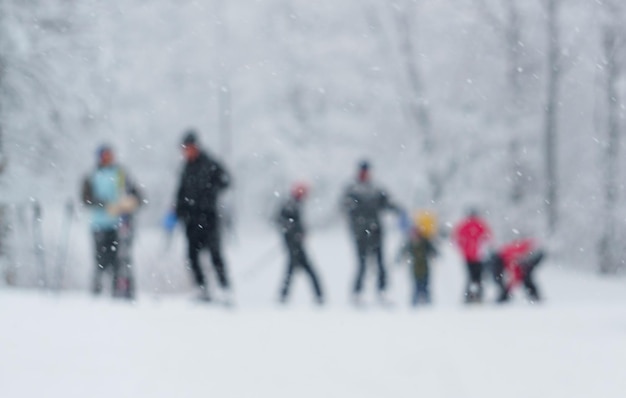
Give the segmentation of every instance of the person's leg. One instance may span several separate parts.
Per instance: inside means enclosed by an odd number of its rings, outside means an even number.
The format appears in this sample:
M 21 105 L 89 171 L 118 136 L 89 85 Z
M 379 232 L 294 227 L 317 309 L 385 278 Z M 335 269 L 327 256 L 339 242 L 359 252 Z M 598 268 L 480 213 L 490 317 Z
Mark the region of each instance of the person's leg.
M 431 303 L 431 299 L 429 281 L 429 275 L 427 272 L 420 280 L 420 287 L 421 297 L 422 297 L 425 304 L 429 304 Z
M 536 265 L 524 268 L 524 275 L 523 282 L 527 296 L 532 301 L 539 301 L 540 299 L 538 289 L 534 281 L 533 273 Z
M 354 289 L 353 291 L 355 295 L 359 295 L 361 293 L 363 286 L 363 282 L 365 275 L 366 262 L 367 252 L 367 243 L 365 238 L 357 236 L 356 239 L 356 247 L 357 253 L 358 267 L 354 285 Z
M 192 272 L 195 282 L 200 288 L 205 289 L 207 288 L 204 273 L 201 267 L 199 254 L 204 246 L 204 229 L 200 228 L 195 223 L 191 222 L 187 225 L 186 233 L 188 242 L 188 265 Z
M 413 278 L 413 290 L 411 300 L 411 304 L 414 308 L 418 305 L 420 296 L 420 294 L 419 277 L 415 276 Z
M 280 302 L 286 302 L 289 294 L 292 279 L 295 266 L 293 260 L 290 255 L 290 258 L 288 262 L 287 269 L 284 280 L 281 287 L 280 298 Z
M 103 275 L 106 269 L 105 264 L 104 258 L 106 250 L 105 236 L 103 231 L 95 231 L 93 234 L 94 241 L 95 259 L 95 265 L 96 265 L 93 276 L 92 289 L 92 293 L 96 295 L 100 294 L 102 290 L 102 281 Z
M 499 255 L 494 255 L 490 259 L 490 266 L 493 276 L 495 282 L 499 290 L 497 302 L 503 302 L 508 301 L 509 295 L 505 280 L 505 274 L 504 263 Z
M 540 299 L 538 289 L 534 281 L 532 276 L 532 272 L 528 272 L 524 277 L 524 284 L 526 292 L 530 300 L 535 301 L 541 300 Z
M 309 276 L 314 289 L 317 301 L 321 303 L 323 299 L 323 296 L 319 280 L 315 272 L 312 267 L 307 255 L 301 242 L 299 242 L 295 248 L 295 253 L 297 260 L 297 262 L 302 268 Z
M 207 229 L 208 247 L 213 265 L 216 272 L 219 284 L 224 289 L 228 289 L 230 285 L 227 275 L 221 251 L 221 246 L 220 231 L 216 224 L 213 224 L 213 227 Z
M 111 271 L 112 275 L 112 289 L 111 291 L 113 296 L 117 296 L 119 280 L 119 260 L 118 256 L 119 248 L 119 243 L 117 231 L 113 230 L 108 230 L 103 232 L 101 246 L 101 250 L 102 250 L 100 259 L 105 270 L 107 269 Z
M 382 240 L 380 237 L 373 242 L 373 249 L 375 253 L 376 257 L 377 264 L 378 270 L 378 284 L 377 284 L 379 292 L 381 293 L 385 291 L 387 287 L 387 282 L 386 271 L 384 263 L 383 249 L 382 244 Z
M 543 260 L 544 256 L 544 251 L 538 250 L 529 255 L 525 259 L 520 262 L 520 268 L 524 271 L 524 276 L 523 283 L 527 294 L 530 300 L 535 301 L 540 300 L 538 289 L 534 280 L 534 272 L 538 264 Z
M 474 263 L 474 283 L 477 285 L 478 289 L 478 299 L 482 301 L 483 293 L 483 280 L 482 282 L 483 274 L 483 263 L 480 261 L 478 261 Z
M 482 300 L 482 296 L 483 292 L 482 287 L 482 262 L 468 262 L 468 267 L 470 279 L 470 284 L 469 288 L 468 293 L 470 300 L 477 301 Z
M 467 259 L 465 263 L 467 274 L 467 281 L 464 295 L 465 299 L 466 302 L 470 302 L 474 300 L 473 285 L 473 274 L 472 263 L 468 260 Z
M 119 282 L 117 295 L 124 298 L 131 299 L 135 297 L 135 282 L 133 272 L 132 255 L 133 232 L 131 222 L 127 220 L 121 224 L 118 230 L 118 265 L 119 271 L 118 276 Z

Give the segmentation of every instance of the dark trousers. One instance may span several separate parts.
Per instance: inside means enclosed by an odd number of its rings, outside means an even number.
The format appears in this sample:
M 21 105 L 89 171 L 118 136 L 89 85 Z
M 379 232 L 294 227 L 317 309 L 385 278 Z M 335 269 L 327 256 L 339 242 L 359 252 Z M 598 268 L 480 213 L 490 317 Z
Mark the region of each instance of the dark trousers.
M 505 279 L 504 271 L 504 263 L 501 258 L 497 255 L 493 255 L 489 261 L 491 270 L 493 274 L 494 280 L 496 284 L 499 289 L 498 301 L 505 301 L 508 297 L 508 292 Z
M 120 224 L 118 231 L 118 246 L 117 250 L 118 256 L 118 281 L 114 295 L 121 297 L 131 299 L 135 297 L 135 279 L 133 273 L 132 249 L 133 239 L 133 229 L 130 218 Z
M 482 281 L 482 275 L 483 263 L 479 261 L 471 261 L 467 260 L 466 263 L 468 274 L 468 282 L 466 288 L 465 295 L 466 299 L 474 300 L 478 300 L 482 299 L 483 292 Z M 472 290 L 472 286 L 476 287 L 475 291 Z
M 221 253 L 219 230 L 217 223 L 207 226 L 202 226 L 191 221 L 187 224 L 186 233 L 188 241 L 188 261 L 196 283 L 200 287 L 206 288 L 206 281 L 204 273 L 200 263 L 200 253 L 204 248 L 208 249 L 220 286 L 225 289 L 229 288 L 229 282 L 226 274 L 225 265 Z
M 411 305 L 416 306 L 421 302 L 427 304 L 431 302 L 430 292 L 429 285 L 429 275 L 428 274 L 421 276 L 414 276 L 414 287 Z
M 354 288 L 354 293 L 359 294 L 362 290 L 366 270 L 367 260 L 370 255 L 374 256 L 376 261 L 378 272 L 377 285 L 380 292 L 386 291 L 386 272 L 383 259 L 382 240 L 381 236 L 374 236 L 365 234 L 362 236 L 357 236 L 356 243 L 358 262 L 358 268 Z
M 493 274 L 495 283 L 499 289 L 497 300 L 499 302 L 506 302 L 509 298 L 509 290 L 506 281 L 504 263 L 499 255 L 495 255 L 490 259 L 490 264 Z
M 534 271 L 539 263 L 544 259 L 544 253 L 541 249 L 533 252 L 524 258 L 519 264 L 523 271 L 524 275 L 523 283 L 527 294 L 530 299 L 536 300 L 540 298 L 539 295 L 538 289 L 533 277 Z
M 320 285 L 319 280 L 310 263 L 307 256 L 302 243 L 299 239 L 292 239 L 286 236 L 286 245 L 289 257 L 286 275 L 281 290 L 281 301 L 285 301 L 288 296 L 294 271 L 299 268 L 309 275 L 317 299 L 321 301 L 323 297 Z
M 533 277 L 534 271 L 539 263 L 543 260 L 545 254 L 541 251 L 536 251 L 526 257 L 526 258 L 519 262 L 519 265 L 523 273 L 523 284 L 526 292 L 529 298 L 536 300 L 540 298 L 538 289 Z M 494 279 L 500 291 L 498 298 L 500 302 L 508 300 L 510 292 L 505 281 L 504 268 L 504 262 L 496 255 L 491 261 L 494 275 Z
M 92 290 L 94 294 L 99 294 L 102 290 L 102 283 L 103 275 L 106 271 L 112 273 L 112 293 L 115 294 L 117 288 L 119 273 L 118 246 L 118 234 L 116 230 L 94 231 L 95 255 L 96 267 L 93 280 Z

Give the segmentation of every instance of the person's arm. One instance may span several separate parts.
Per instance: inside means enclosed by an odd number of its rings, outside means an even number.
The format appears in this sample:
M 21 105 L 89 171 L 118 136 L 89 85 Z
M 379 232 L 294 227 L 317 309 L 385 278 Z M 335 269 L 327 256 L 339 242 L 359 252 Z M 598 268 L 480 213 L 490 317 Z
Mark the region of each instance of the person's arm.
M 81 194 L 83 203 L 88 206 L 104 207 L 105 203 L 101 201 L 96 199 L 93 192 L 93 188 L 91 182 L 87 176 L 83 181 Z
M 172 207 L 165 215 L 163 218 L 162 223 L 163 227 L 168 235 L 168 239 L 170 239 L 169 237 L 173 233 L 175 228 L 178 221 L 175 211 L 176 210 Z
M 399 214 L 403 212 L 402 208 L 392 201 L 389 196 L 385 190 L 380 190 L 379 193 L 380 203 L 380 207 L 383 209 L 391 210 Z
M 281 232 L 285 232 L 286 228 L 285 221 L 286 217 L 285 216 L 285 211 L 284 206 L 282 203 L 278 208 L 274 215 L 273 220 L 275 224 L 279 228 Z
M 93 197 L 93 191 L 91 185 L 91 184 L 88 178 L 84 178 L 82 185 L 81 198 L 82 202 L 87 205 L 93 205 L 94 200 Z
M 493 235 L 491 230 L 487 223 L 483 221 L 481 221 L 482 228 L 483 230 L 481 238 L 483 246 L 486 247 L 490 249 L 493 247 Z
M 395 263 L 399 265 L 403 265 L 408 257 L 409 253 L 409 242 L 405 241 L 400 247 L 397 252 L 395 259 Z
M 186 198 L 186 194 L 183 182 L 184 178 L 184 174 L 180 180 L 179 185 L 176 196 L 176 201 L 174 206 L 174 210 L 177 218 L 182 220 L 186 222 L 188 213 L 188 203 Z
M 134 213 L 142 204 L 142 195 L 139 189 L 125 170 L 121 166 L 118 169 L 118 174 L 120 190 L 120 196 L 116 202 L 107 205 L 107 211 L 112 215 L 129 215 Z
M 345 189 L 345 190 L 341 198 L 340 203 L 340 209 L 342 213 L 348 215 L 354 210 L 358 203 L 352 192 L 351 185 Z
M 213 172 L 212 184 L 217 188 L 221 190 L 228 188 L 231 184 L 231 179 L 230 175 L 222 165 L 218 161 L 213 160 L 212 168 Z
M 426 239 L 425 237 L 426 246 L 428 255 L 435 257 L 439 255 L 439 253 L 437 249 L 430 239 Z
M 134 181 L 134 180 L 127 176 L 126 181 L 126 194 L 134 197 L 137 201 L 139 206 L 141 206 L 144 202 L 145 204 L 145 197 L 143 192 L 139 187 Z

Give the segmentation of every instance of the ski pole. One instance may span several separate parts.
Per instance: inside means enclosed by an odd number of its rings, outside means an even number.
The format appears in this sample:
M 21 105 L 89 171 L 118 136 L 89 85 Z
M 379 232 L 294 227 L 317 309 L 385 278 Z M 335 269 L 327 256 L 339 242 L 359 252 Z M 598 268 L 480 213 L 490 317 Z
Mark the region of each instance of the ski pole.
M 161 251 L 155 256 L 159 257 L 150 262 L 153 266 L 151 275 L 152 277 L 154 298 L 159 299 L 166 287 L 166 285 L 172 285 L 169 275 L 169 270 L 165 270 L 166 265 L 165 263 L 169 260 L 171 256 L 168 256 L 171 250 L 178 223 L 178 219 L 173 207 L 164 216 L 161 223 L 163 228 Z
M 279 244 L 276 244 L 270 247 L 246 267 L 245 267 L 244 271 L 239 274 L 239 279 L 245 281 L 254 277 L 258 275 L 262 271 L 271 263 L 270 259 L 276 256 L 276 252 L 277 252 L 279 248 Z
M 153 290 L 154 298 L 158 300 L 165 289 L 165 285 L 171 284 L 169 273 L 164 270 L 164 260 L 170 252 L 172 245 L 173 237 L 175 230 L 166 230 L 162 240 L 161 251 L 157 254 L 158 258 L 152 261 L 153 267 L 152 272 Z
M 43 237 L 42 226 L 42 209 L 40 203 L 36 200 L 33 201 L 33 209 L 34 215 L 33 219 L 34 249 L 39 268 L 40 275 L 38 284 L 45 289 L 47 286 L 47 282 L 45 262 Z
M 68 251 L 69 245 L 69 240 L 71 232 L 71 227 L 73 219 L 74 209 L 72 201 L 68 200 L 65 206 L 65 215 L 62 226 L 61 235 L 62 233 L 57 249 L 56 275 L 55 286 L 56 291 L 62 290 Z

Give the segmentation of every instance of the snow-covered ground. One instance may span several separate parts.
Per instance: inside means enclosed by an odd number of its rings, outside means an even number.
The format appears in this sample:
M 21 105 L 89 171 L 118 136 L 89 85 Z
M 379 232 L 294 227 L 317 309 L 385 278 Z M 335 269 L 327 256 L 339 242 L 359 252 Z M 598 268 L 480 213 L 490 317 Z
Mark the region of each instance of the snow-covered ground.
M 430 308 L 409 309 L 408 270 L 392 263 L 398 237 L 390 235 L 387 253 L 394 309 L 372 305 L 360 310 L 349 307 L 348 294 L 355 268 L 352 247 L 344 229 L 311 233 L 310 254 L 321 275 L 329 305 L 322 309 L 313 306 L 310 284 L 300 275 L 296 275 L 291 304 L 283 308 L 274 304 L 285 263 L 279 246 L 268 254 L 280 241 L 271 231 L 254 231 L 227 247 L 227 256 L 236 289 L 237 306 L 232 309 L 192 302 L 190 292 L 180 285 L 177 293 L 163 293 L 170 280 L 182 279 L 182 239 L 177 239 L 167 252 L 156 234 L 139 237 L 136 252 L 141 289 L 136 303 L 113 301 L 107 297 L 93 298 L 83 292 L 45 293 L 4 288 L 0 292 L 0 397 L 25 397 L 367 397 L 622 397 L 626 396 L 626 284 L 623 279 L 607 280 L 588 274 L 564 270 L 547 260 L 537 275 L 547 301 L 540 305 L 527 304 L 519 293 L 509 306 L 488 305 L 468 308 L 459 303 L 465 274 L 455 251 L 444 243 L 433 273 L 434 305 Z M 366 287 L 373 291 L 374 280 L 371 276 Z

